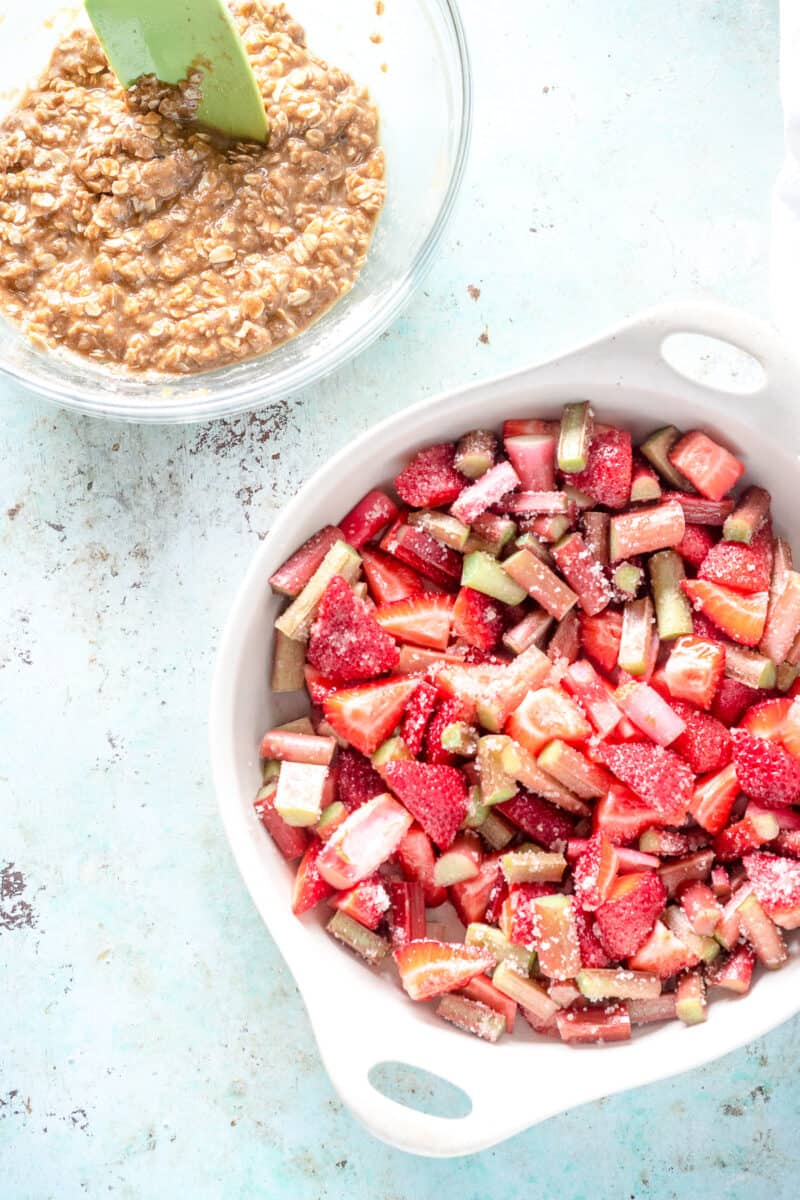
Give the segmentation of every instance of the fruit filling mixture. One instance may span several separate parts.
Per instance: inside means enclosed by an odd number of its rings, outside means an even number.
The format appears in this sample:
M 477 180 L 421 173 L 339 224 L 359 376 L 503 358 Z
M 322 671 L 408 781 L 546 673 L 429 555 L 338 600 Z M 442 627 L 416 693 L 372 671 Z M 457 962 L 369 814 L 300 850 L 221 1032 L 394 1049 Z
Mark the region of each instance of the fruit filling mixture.
M 337 524 L 318 531 L 270 578 L 271 587 L 289 600 L 276 625 L 272 683 L 275 692 L 309 691 L 310 715 L 267 732 L 260 747 L 264 775 L 255 810 L 284 857 L 296 865 L 292 910 L 329 909 L 328 932 L 372 965 L 392 961 L 411 1001 L 435 1000 L 438 1017 L 491 1042 L 512 1031 L 518 1014 L 539 1034 L 577 1043 L 628 1039 L 633 1026 L 674 1019 L 691 1025 L 706 1020 L 709 992 L 746 993 L 756 967 L 779 968 L 788 956 L 784 932 L 800 926 L 800 589 L 789 545 L 772 529 L 768 491 L 743 484 L 744 465 L 706 432 L 662 428 L 635 448 L 628 431 L 599 423 L 586 402 L 567 404 L 560 420 L 507 420 L 501 434 L 479 429 L 415 453 L 387 491 L 371 491 Z M 460 940 L 446 940 L 439 906 L 448 900 L 465 929 Z

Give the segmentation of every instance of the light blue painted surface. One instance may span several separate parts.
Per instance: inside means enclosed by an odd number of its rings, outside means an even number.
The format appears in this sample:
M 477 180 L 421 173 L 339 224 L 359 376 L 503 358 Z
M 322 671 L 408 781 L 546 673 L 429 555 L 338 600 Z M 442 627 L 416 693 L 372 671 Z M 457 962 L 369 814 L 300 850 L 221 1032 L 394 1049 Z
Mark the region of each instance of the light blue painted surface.
M 506 0 L 496 29 L 486 3 L 464 0 L 477 82 L 476 137 L 464 194 L 443 251 L 421 294 L 389 334 L 354 365 L 297 401 L 251 418 L 190 430 L 115 428 L 66 415 L 2 389 L 0 769 L 4 809 L 0 859 L 24 875 L 24 892 L 0 900 L 7 928 L 0 930 L 0 1189 L 3 1200 L 69 1200 L 83 1196 L 390 1200 L 561 1197 L 567 1200 L 732 1196 L 764 1200 L 797 1196 L 798 1021 L 703 1071 L 572 1112 L 473 1159 L 447 1163 L 408 1158 L 374 1142 L 341 1110 L 320 1064 L 298 996 L 236 873 L 224 839 L 209 778 L 205 717 L 215 643 L 243 569 L 280 505 L 329 452 L 373 421 L 422 395 L 545 356 L 666 295 L 705 291 L 765 314 L 768 192 L 780 153 L 775 5 L 764 0 L 685 0 L 667 6 L 643 0 Z

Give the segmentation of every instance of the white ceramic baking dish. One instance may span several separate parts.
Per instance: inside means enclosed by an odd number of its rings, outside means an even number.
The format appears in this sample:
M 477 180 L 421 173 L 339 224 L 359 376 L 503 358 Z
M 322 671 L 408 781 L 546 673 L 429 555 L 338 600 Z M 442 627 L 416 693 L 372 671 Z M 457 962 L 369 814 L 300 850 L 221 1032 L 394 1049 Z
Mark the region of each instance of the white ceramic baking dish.
M 257 553 L 238 594 L 221 642 L 210 711 L 211 750 L 220 806 L 233 853 L 255 903 L 292 972 L 303 996 L 326 1068 L 341 1098 L 376 1136 L 404 1150 L 431 1156 L 452 1156 L 482 1150 L 550 1116 L 590 1100 L 697 1067 L 768 1031 L 800 1010 L 800 960 L 796 956 L 779 972 L 761 977 L 748 997 L 714 1001 L 707 1024 L 688 1029 L 676 1022 L 638 1032 L 630 1042 L 607 1047 L 577 1048 L 536 1038 L 527 1031 L 489 1046 L 438 1021 L 426 1006 L 410 1003 L 389 971 L 374 974 L 325 934 L 319 915 L 294 918 L 289 907 L 291 872 L 255 818 L 251 804 L 260 782 L 257 748 L 264 729 L 305 709 L 302 696 L 271 697 L 267 682 L 272 626 L 280 602 L 269 594 L 267 576 L 314 530 L 345 512 L 367 489 L 393 477 L 413 449 L 507 417 L 554 416 L 564 401 L 590 397 L 605 422 L 622 422 L 637 435 L 668 422 L 684 428 L 701 426 L 723 438 L 745 461 L 751 476 L 771 488 L 777 522 L 789 534 L 797 522 L 800 371 L 771 329 L 731 310 L 705 304 L 655 309 L 592 343 L 543 364 L 416 404 L 372 428 L 332 458 L 285 507 Z M 711 335 L 750 353 L 763 367 L 763 382 L 747 396 L 726 394 L 678 375 L 661 354 L 665 338 L 682 331 Z M 381 1062 L 398 1062 L 429 1070 L 460 1087 L 473 1101 L 469 1115 L 455 1119 L 424 1115 L 384 1096 L 369 1083 L 370 1070 Z

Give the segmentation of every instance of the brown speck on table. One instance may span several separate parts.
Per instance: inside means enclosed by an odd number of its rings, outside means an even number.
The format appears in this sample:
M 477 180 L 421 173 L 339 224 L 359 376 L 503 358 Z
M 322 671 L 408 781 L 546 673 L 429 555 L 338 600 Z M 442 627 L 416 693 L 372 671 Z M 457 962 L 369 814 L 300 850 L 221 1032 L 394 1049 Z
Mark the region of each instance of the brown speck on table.
M 375 44 L 381 43 L 383 39 L 381 34 L 377 33 L 370 34 L 370 41 Z
M 8 509 L 7 510 L 7 515 L 10 520 L 13 520 L 17 517 L 23 506 L 22 502 L 18 502 L 18 503 Z
M 116 442 L 112 445 L 111 449 L 114 453 L 120 449 L 120 442 Z
M 489 334 L 487 325 L 485 326 L 478 339 L 479 342 L 484 345 L 488 345 L 490 342 Z
M 470 297 L 473 301 L 477 301 L 480 297 L 481 293 L 480 288 L 470 283 L 467 288 L 468 293 Z

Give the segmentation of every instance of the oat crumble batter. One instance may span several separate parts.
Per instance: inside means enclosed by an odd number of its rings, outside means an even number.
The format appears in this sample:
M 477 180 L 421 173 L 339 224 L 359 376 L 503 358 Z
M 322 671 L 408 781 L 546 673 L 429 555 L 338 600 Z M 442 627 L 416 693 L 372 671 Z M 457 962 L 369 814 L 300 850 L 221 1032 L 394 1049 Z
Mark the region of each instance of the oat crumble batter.
M 163 89 L 149 79 L 126 93 L 116 79 L 94 34 L 80 28 L 60 42 L 44 75 L 0 126 L 0 313 L 20 324 L 37 346 L 66 347 L 101 363 L 137 372 L 185 374 L 217 367 L 267 352 L 302 331 L 351 288 L 360 271 L 385 194 L 383 153 L 378 142 L 378 115 L 364 88 L 307 51 L 304 32 L 280 4 L 238 0 L 231 5 L 261 90 L 271 127 L 270 144 L 224 144 L 212 134 L 183 123 L 196 110 L 198 75 L 194 71 L 179 89 Z

